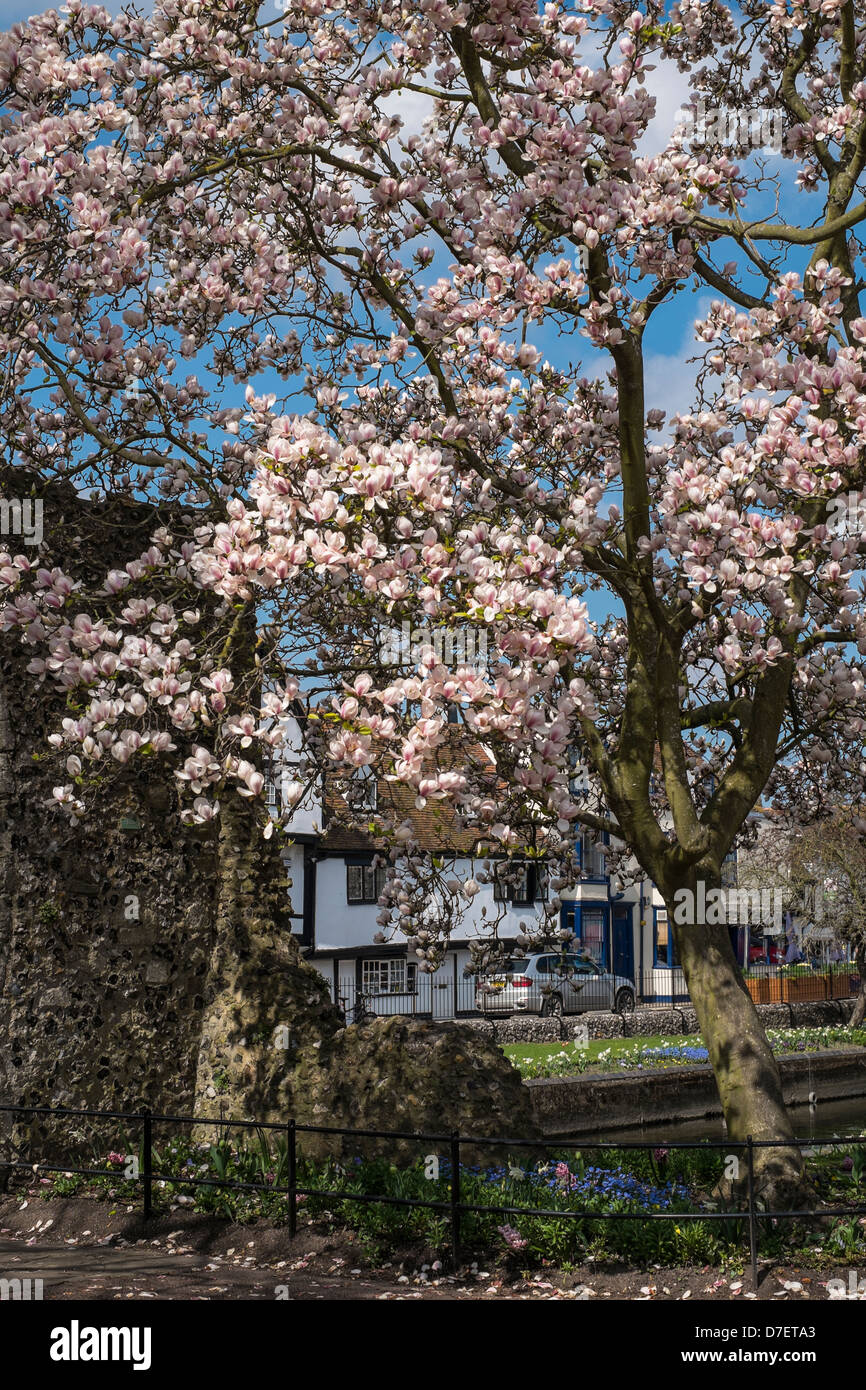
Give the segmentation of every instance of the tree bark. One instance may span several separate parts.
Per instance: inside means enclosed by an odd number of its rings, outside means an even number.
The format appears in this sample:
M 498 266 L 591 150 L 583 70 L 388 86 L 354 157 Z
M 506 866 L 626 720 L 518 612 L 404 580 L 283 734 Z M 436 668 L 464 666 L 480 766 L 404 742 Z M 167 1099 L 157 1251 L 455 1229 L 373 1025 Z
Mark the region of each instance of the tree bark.
M 860 946 L 855 950 L 855 961 L 859 974 L 860 986 L 849 1023 L 852 1028 L 861 1026 L 866 1016 L 866 947 Z
M 7 961 L 11 956 L 16 887 L 14 839 L 16 788 L 13 762 L 15 749 L 15 742 L 6 687 L 6 669 L 0 671 L 0 996 L 4 993 Z
M 3 1035 L 8 1036 L 10 1020 L 7 1010 L 10 1001 L 6 991 L 7 976 L 12 958 L 16 905 L 16 884 L 14 830 L 16 815 L 16 792 L 14 768 L 15 741 L 7 694 L 7 667 L 5 662 L 0 670 L 0 1019 Z M 0 1061 L 0 1085 L 7 1099 L 14 1093 L 8 1058 L 10 1054 L 7 1047 Z M 12 1116 L 2 1115 L 0 1119 L 0 1135 L 5 1142 L 11 1140 L 14 1132 Z M 0 1192 L 6 1192 L 13 1169 L 0 1164 Z
M 697 881 L 703 877 L 707 893 L 714 882 L 708 875 L 691 874 L 664 895 L 673 929 L 676 952 L 709 1054 L 730 1140 L 742 1143 L 750 1136 L 757 1141 L 794 1139 L 794 1128 L 784 1100 L 779 1069 L 753 1001 L 746 988 L 731 943 L 727 923 L 676 922 L 676 889 L 687 888 L 697 902 Z M 771 1205 L 803 1192 L 803 1159 L 798 1149 L 781 1147 L 755 1150 L 756 1187 L 765 1202 Z M 746 1168 L 740 1163 L 740 1180 L 745 1180 Z

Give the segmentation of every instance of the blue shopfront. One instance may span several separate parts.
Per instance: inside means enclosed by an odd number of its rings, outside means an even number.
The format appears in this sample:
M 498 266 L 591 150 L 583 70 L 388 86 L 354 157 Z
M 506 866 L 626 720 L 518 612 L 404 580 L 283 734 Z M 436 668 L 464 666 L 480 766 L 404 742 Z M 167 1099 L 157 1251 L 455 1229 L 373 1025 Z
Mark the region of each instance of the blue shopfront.
M 601 900 L 570 901 L 563 904 L 561 911 L 562 927 L 573 932 L 583 950 L 605 970 L 612 969 L 615 974 L 634 980 L 634 944 L 633 905 L 605 899 Z

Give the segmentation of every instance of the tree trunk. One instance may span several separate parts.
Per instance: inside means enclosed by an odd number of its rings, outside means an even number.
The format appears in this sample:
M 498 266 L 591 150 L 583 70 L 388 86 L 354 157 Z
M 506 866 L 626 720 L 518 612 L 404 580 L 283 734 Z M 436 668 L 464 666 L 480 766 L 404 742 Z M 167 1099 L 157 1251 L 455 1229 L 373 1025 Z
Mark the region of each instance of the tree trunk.
M 731 943 L 727 924 L 701 921 L 677 923 L 674 890 L 665 895 L 679 961 L 708 1051 L 728 1132 L 732 1141 L 759 1140 L 791 1140 L 795 1134 L 784 1100 L 779 1069 L 753 1001 L 746 988 Z M 756 1187 L 769 1205 L 803 1193 L 803 1160 L 798 1149 L 781 1147 L 755 1150 Z M 712 884 L 707 875 L 698 874 L 677 885 L 692 892 L 691 902 L 698 902 L 697 879 L 702 877 L 708 893 Z M 747 1169 L 741 1162 L 740 1177 L 744 1180 Z
M 861 1026 L 866 1016 L 866 947 L 860 946 L 855 951 L 855 961 L 859 975 L 859 991 L 855 1001 L 854 1008 L 849 1022 L 852 1028 Z
M 4 661 L 0 674 L 0 1026 L 5 1039 L 11 1036 L 9 1009 L 10 997 L 6 990 L 7 976 L 13 956 L 13 940 L 16 908 L 15 825 L 20 809 L 17 805 L 14 765 L 15 741 L 6 685 L 8 666 Z M 11 1063 L 11 1050 L 6 1046 L 0 1059 L 0 1088 L 8 1101 L 14 1093 L 15 1085 Z M 0 1136 L 6 1148 L 13 1136 L 13 1116 L 0 1113 Z M 13 1168 L 0 1164 L 0 1192 L 6 1192 Z
M 301 958 L 297 943 L 291 936 L 289 888 L 277 838 L 265 841 L 255 806 L 230 789 L 222 795 L 219 837 L 219 882 L 214 944 L 207 982 L 196 1082 L 196 1113 L 213 1117 L 223 1114 L 238 1118 L 285 1119 L 291 1105 L 291 1076 L 299 1050 L 333 1034 L 340 1025 L 323 977 Z
M 6 688 L 6 670 L 0 671 L 0 996 L 5 994 L 6 963 L 11 958 L 16 884 L 14 835 L 16 822 L 16 790 L 13 760 L 15 749 L 15 741 Z

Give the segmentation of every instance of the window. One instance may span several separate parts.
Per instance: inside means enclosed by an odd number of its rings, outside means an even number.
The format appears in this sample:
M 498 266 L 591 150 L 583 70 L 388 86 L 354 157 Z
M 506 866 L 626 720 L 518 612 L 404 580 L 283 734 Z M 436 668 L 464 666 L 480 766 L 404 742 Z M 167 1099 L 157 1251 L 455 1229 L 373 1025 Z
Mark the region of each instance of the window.
M 597 967 L 589 960 L 571 953 L 565 953 L 562 955 L 545 957 L 540 960 L 536 968 L 538 973 L 551 974 L 568 978 L 577 975 L 594 975 L 598 973 Z
M 374 812 L 377 808 L 377 783 L 375 774 L 369 766 L 365 766 L 358 769 L 352 776 L 346 790 L 345 799 L 351 811 L 355 813 Z
M 585 952 L 595 961 L 599 961 L 603 958 L 604 944 L 605 912 L 603 908 L 590 908 L 584 907 L 581 916 L 581 944 Z
M 280 815 L 284 810 L 291 809 L 284 796 L 284 789 L 292 781 L 304 783 L 308 774 L 307 764 L 294 759 L 288 762 L 285 757 L 274 756 L 263 765 L 262 770 L 265 780 L 264 796 L 269 813 L 274 816 Z
M 546 872 L 543 865 L 533 861 L 499 861 L 494 866 L 494 900 L 500 902 L 511 902 L 516 905 L 528 905 L 540 899 L 544 900 L 547 896 Z
M 378 994 L 416 993 L 417 967 L 401 958 L 384 958 L 362 960 L 361 986 L 364 993 Z
M 666 909 L 655 909 L 655 940 L 654 944 L 655 964 L 659 966 L 671 966 L 675 965 L 673 938 Z
M 494 899 L 501 902 L 508 901 L 518 904 L 528 904 L 530 900 L 529 895 L 529 866 L 526 862 L 504 861 L 494 866 Z
M 372 865 L 358 864 L 348 864 L 347 869 L 347 903 L 352 904 L 375 904 L 383 892 L 386 878 L 386 871 L 384 867 L 374 869 Z
M 512 959 L 500 964 L 489 964 L 481 973 L 481 978 L 488 977 L 492 978 L 504 975 L 524 975 L 529 967 L 529 960 L 521 958 L 522 959 Z
M 276 816 L 280 814 L 282 807 L 282 802 L 277 774 L 271 772 L 266 775 L 265 782 L 265 797 L 266 805 L 270 814 Z
M 736 850 L 729 853 L 722 862 L 721 869 L 720 880 L 722 888 L 731 888 L 737 886 L 738 878 L 738 863 Z
M 274 816 L 278 816 L 283 809 L 282 784 L 283 768 L 278 758 L 275 756 L 266 760 L 262 768 L 265 780 L 264 796 L 269 813 Z
M 599 838 L 594 832 L 583 830 L 575 839 L 575 861 L 585 877 L 592 878 L 604 878 L 606 874 L 606 858 L 603 838 Z
M 576 974 L 595 975 L 599 973 L 599 969 L 594 963 L 576 955 L 569 954 L 567 957 L 568 968 Z

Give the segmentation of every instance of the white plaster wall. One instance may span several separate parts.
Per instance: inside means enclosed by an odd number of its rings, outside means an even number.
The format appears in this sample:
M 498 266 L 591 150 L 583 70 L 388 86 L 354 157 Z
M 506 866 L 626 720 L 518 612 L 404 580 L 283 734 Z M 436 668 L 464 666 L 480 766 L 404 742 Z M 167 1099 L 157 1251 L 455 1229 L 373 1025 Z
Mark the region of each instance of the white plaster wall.
M 304 893 L 304 849 L 303 845 L 295 843 L 286 845 L 283 850 L 282 855 L 290 882 L 289 892 L 292 912 L 297 918 L 301 918 L 303 913 Z M 300 933 L 303 923 L 299 920 L 293 923 L 293 931 Z
M 322 805 L 321 788 L 317 779 L 294 811 L 288 823 L 290 833 L 312 835 L 322 833 Z M 298 776 L 297 770 L 303 747 L 303 737 L 297 720 L 290 716 L 283 725 L 285 741 L 279 753 L 278 781 L 282 780 L 283 786 Z
M 376 920 L 379 910 L 376 904 L 349 904 L 347 900 L 347 880 L 346 865 L 342 857 L 329 857 L 319 862 L 317 869 L 317 891 L 315 941 L 317 951 L 371 945 L 375 934 L 381 930 Z M 455 933 L 460 939 L 489 936 L 491 922 L 495 920 L 500 909 L 505 909 L 499 925 L 499 936 L 512 939 L 520 930 L 521 921 L 530 924 L 538 921 L 538 905 L 516 906 L 494 902 L 493 884 L 481 884 L 479 893 L 467 904 L 460 924 Z M 469 859 L 457 860 L 450 876 L 463 880 L 471 879 L 480 865 Z M 483 914 L 484 907 L 488 910 L 486 920 Z

